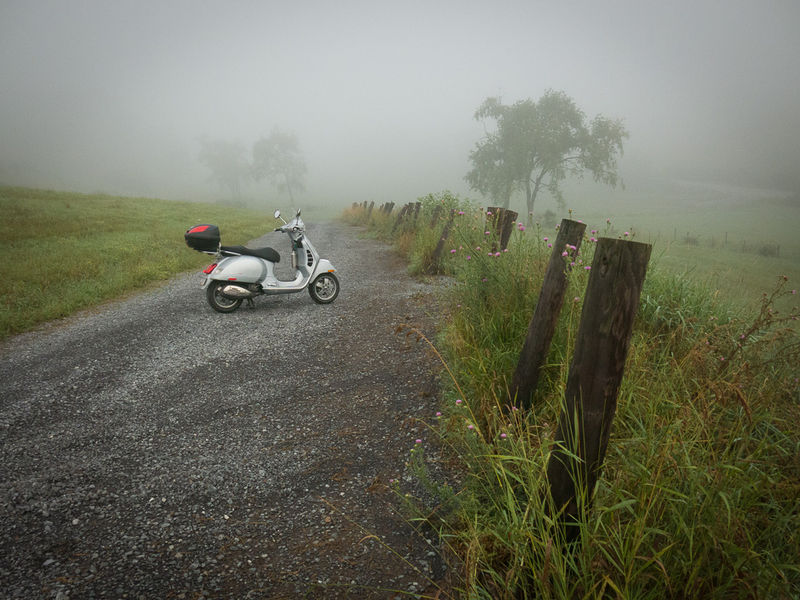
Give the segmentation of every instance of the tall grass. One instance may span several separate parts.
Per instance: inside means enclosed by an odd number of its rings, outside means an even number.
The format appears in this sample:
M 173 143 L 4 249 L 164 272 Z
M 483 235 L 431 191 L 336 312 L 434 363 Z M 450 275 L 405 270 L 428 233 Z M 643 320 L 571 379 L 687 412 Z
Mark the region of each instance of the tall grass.
M 437 205 L 455 206 L 458 216 L 439 271 L 455 279 L 443 299 L 446 312 L 439 338 L 431 341 L 447 366 L 441 415 L 428 419 L 450 459 L 462 474 L 458 490 L 433 482 L 423 448 L 415 449 L 411 462 L 421 480 L 434 489 L 437 502 L 419 500 L 417 518 L 435 527 L 454 556 L 457 595 L 469 598 L 788 598 L 800 596 L 800 372 L 800 339 L 789 326 L 798 312 L 775 311 L 777 305 L 795 300 L 797 284 L 775 274 L 773 287 L 754 303 L 723 297 L 705 282 L 651 263 L 644 287 L 605 465 L 577 544 L 569 545 L 555 522 L 547 491 L 546 467 L 561 405 L 586 282 L 597 229 L 590 226 L 569 278 L 570 289 L 531 412 L 507 411 L 507 389 L 538 294 L 554 231 L 517 227 L 507 252 L 490 256 L 484 211 L 445 192 L 422 199 L 421 215 L 433 215 Z M 410 259 L 426 255 L 441 226 L 424 219 L 397 229 L 386 215 L 374 218 L 355 208 L 344 217 L 391 241 Z
M 199 267 L 210 258 L 186 248 L 183 232 L 194 224 L 211 222 L 220 226 L 226 244 L 244 243 L 263 234 L 269 228 L 272 218 L 259 212 L 207 204 L 163 201 L 150 199 L 77 194 L 18 188 L 0 188 L 0 245 L 4 256 L 0 273 L 0 338 L 30 329 L 43 322 L 62 317 L 167 279 L 175 274 Z

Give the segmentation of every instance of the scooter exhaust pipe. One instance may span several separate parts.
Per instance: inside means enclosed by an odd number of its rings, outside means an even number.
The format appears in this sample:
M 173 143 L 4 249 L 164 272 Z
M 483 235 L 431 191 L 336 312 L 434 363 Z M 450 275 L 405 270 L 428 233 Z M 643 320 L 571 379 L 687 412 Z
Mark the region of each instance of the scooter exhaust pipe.
M 242 298 L 251 298 L 255 296 L 255 293 L 237 285 L 226 285 L 220 290 L 223 296 L 237 299 Z

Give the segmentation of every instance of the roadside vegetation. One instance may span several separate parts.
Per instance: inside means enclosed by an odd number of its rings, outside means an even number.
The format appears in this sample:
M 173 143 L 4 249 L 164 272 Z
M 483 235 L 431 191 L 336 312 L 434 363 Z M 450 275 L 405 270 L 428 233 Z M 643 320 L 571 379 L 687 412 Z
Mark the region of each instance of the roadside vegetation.
M 0 286 L 0 338 L 28 330 L 44 322 L 68 316 L 75 312 L 167 280 L 178 273 L 198 268 L 208 262 L 210 257 L 190 250 L 184 243 L 183 232 L 197 223 L 219 224 L 226 244 L 242 244 L 263 234 L 270 228 L 272 216 L 260 212 L 220 205 L 70 193 L 19 188 L 0 188 L 0 244 L 3 250 L 2 282 Z
M 669 250 L 656 242 L 646 278 L 608 450 L 589 519 L 582 524 L 578 545 L 569 547 L 548 515 L 546 467 L 562 400 L 595 241 L 600 236 L 632 237 L 611 218 L 587 222 L 586 235 L 569 276 L 570 286 L 531 412 L 507 409 L 507 391 L 537 298 L 556 227 L 517 222 L 507 251 L 499 251 L 484 209 L 446 192 L 422 197 L 419 213 L 398 225 L 395 216 L 358 205 L 345 212 L 343 219 L 392 244 L 407 258 L 412 272 L 451 276 L 453 285 L 444 286 L 442 328 L 436 340 L 423 339 L 443 361 L 443 406 L 437 415 L 421 415 L 443 450 L 429 453 L 420 442 L 410 453 L 409 463 L 428 493 L 412 499 L 403 485 L 397 485 L 421 528 L 434 527 L 456 571 L 456 596 L 476 599 L 571 598 L 787 598 L 800 596 L 800 368 L 800 340 L 796 329 L 798 273 L 782 271 L 770 257 L 749 257 L 766 276 L 732 294 L 718 288 L 701 263 L 695 272 L 665 258 Z M 430 456 L 440 456 L 461 476 L 456 484 L 438 483 Z M 455 217 L 440 258 L 434 252 L 452 210 Z M 732 260 L 707 248 L 702 261 Z

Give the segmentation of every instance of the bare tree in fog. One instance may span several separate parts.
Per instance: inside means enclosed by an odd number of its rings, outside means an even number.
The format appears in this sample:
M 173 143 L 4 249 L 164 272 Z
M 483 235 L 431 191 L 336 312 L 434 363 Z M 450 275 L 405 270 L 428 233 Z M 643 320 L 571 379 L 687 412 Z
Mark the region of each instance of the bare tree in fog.
M 255 179 L 260 180 L 265 178 L 272 183 L 282 192 L 288 192 L 291 201 L 294 202 L 294 192 L 299 192 L 305 189 L 304 183 L 307 170 L 304 158 L 300 149 L 296 136 L 292 133 L 283 132 L 275 128 L 267 138 L 263 137 L 256 142 L 253 147 L 253 159 L 252 172 Z
M 585 116 L 566 93 L 549 90 L 537 102 L 527 99 L 509 106 L 503 105 L 498 98 L 487 98 L 475 113 L 476 120 L 495 122 L 495 128 L 488 132 L 469 155 L 473 166 L 465 178 L 471 188 L 482 193 L 498 204 L 508 208 L 513 190 L 524 190 L 528 213 L 532 214 L 535 201 L 540 191 L 546 188 L 561 205 L 564 201 L 558 184 L 569 174 L 581 176 L 584 171 L 589 171 L 596 181 L 615 186 L 619 180 L 617 172 L 617 156 L 623 153 L 622 141 L 629 136 L 621 121 L 609 119 L 599 115 L 587 124 Z
M 212 173 L 211 178 L 217 182 L 221 188 L 226 189 L 233 199 L 239 199 L 241 195 L 241 183 L 250 175 L 250 167 L 245 155 L 245 146 L 239 142 L 204 138 L 200 140 L 201 149 L 198 158 Z

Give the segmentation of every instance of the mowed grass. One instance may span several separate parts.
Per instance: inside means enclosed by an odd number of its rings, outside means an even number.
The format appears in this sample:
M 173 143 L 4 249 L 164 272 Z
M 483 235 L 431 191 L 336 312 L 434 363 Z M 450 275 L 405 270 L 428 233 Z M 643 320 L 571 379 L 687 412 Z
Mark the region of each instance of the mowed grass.
M 76 312 L 164 281 L 176 274 L 200 267 L 209 261 L 209 256 L 193 251 L 186 246 L 183 235 L 188 228 L 198 223 L 212 223 L 219 226 L 225 244 L 242 244 L 263 234 L 272 227 L 273 216 L 256 211 L 209 204 L 69 193 L 21 188 L 0 188 L 0 244 L 3 260 L 0 270 L 0 338 L 29 330 L 44 322 L 68 316 Z

